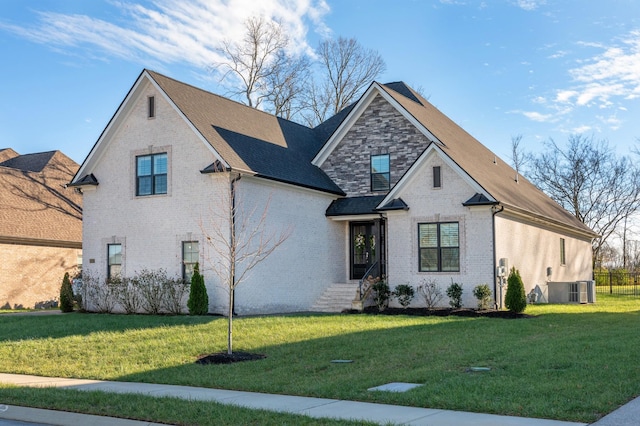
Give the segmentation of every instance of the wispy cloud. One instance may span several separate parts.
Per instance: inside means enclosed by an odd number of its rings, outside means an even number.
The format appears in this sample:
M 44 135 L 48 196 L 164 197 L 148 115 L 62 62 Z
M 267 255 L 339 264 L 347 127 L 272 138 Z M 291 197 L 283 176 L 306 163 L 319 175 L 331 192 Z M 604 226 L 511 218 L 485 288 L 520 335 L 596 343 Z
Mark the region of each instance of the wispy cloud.
M 624 99 L 633 99 L 640 96 L 640 30 L 632 32 L 617 45 L 607 47 L 596 43 L 582 43 L 586 46 L 598 48 L 605 51 L 582 62 L 579 66 L 568 71 L 574 83 L 571 89 L 558 91 L 558 101 L 573 103 L 578 106 L 597 106 L 603 108 L 608 108 L 614 104 L 613 100 L 617 98 Z
M 530 11 L 536 10 L 536 9 L 542 5 L 546 4 L 546 0 L 518 0 L 515 2 L 517 6 L 525 10 Z
M 542 103 L 538 94 L 531 102 L 545 109 L 538 112 L 519 112 L 533 121 L 560 121 L 559 117 L 564 115 L 567 121 L 565 127 L 573 131 L 594 129 L 592 124 L 570 124 L 568 120 L 573 119 L 584 109 L 595 108 L 604 111 L 618 110 L 625 111 L 623 103 L 640 97 L 640 30 L 631 32 L 609 45 L 598 42 L 581 42 L 577 44 L 583 48 L 596 49 L 597 54 L 575 61 L 576 66 L 567 71 L 568 83 L 566 88 L 557 88 L 552 96 L 547 97 L 548 102 Z M 596 118 L 611 131 L 620 128 L 623 120 L 612 114 L 604 113 Z M 563 50 L 547 58 L 552 59 L 566 56 Z
M 70 51 L 79 49 L 89 51 L 95 57 L 98 50 L 104 55 L 135 61 L 151 61 L 164 64 L 180 62 L 203 68 L 220 59 L 215 50 L 223 40 L 238 40 L 243 36 L 245 20 L 251 16 L 259 16 L 280 21 L 291 41 L 291 45 L 300 52 L 311 49 L 306 40 L 310 25 L 318 33 L 325 33 L 329 31 L 322 19 L 330 9 L 324 0 L 262 0 L 258 2 L 251 0 L 156 0 L 147 5 L 118 1 L 112 3 L 122 16 L 118 24 L 89 16 L 42 11 L 37 13 L 37 22 L 29 27 L 0 22 L 0 28 L 35 42 L 49 45 L 53 48 Z

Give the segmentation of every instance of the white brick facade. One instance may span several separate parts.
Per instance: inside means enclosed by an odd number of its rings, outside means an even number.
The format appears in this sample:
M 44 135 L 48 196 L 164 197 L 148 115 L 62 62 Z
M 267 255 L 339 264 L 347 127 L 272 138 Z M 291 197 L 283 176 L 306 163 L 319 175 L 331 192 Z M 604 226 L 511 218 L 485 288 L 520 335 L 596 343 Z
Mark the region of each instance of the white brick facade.
M 388 268 L 389 284 L 392 290 L 397 284 L 409 284 L 416 287 L 426 279 L 435 279 L 444 295 L 447 287 L 453 282 L 463 285 L 463 305 L 473 308 L 478 304 L 472 294 L 473 287 L 480 284 L 488 284 L 493 290 L 493 240 L 491 224 L 491 212 L 489 207 L 475 208 L 464 207 L 462 203 L 473 196 L 474 191 L 465 180 L 434 152 L 427 159 L 408 185 L 399 195 L 409 206 L 409 210 L 388 214 Z M 419 261 L 418 223 L 459 222 L 460 272 L 419 272 Z M 441 167 L 442 188 L 433 188 L 432 170 L 435 165 Z M 411 306 L 423 306 L 424 302 L 417 294 Z M 448 299 L 445 295 L 440 305 L 448 306 Z
M 226 217 L 229 179 L 227 173 L 203 174 L 199 172 L 215 161 L 215 157 L 170 105 L 151 85 L 147 84 L 104 151 L 93 172 L 99 182 L 98 187 L 84 187 L 84 214 L 83 227 L 84 269 L 94 276 L 105 277 L 107 270 L 107 244 L 118 243 L 122 245 L 122 276 L 132 276 L 144 269 L 166 269 L 168 276 L 180 276 L 182 272 L 182 241 L 199 241 L 200 261 L 208 291 L 211 312 L 227 313 L 228 291 L 211 269 L 210 264 L 215 254 L 207 245 L 204 235 L 211 234 L 212 221 L 220 220 L 219 213 Z M 291 234 L 284 244 L 269 257 L 268 261 L 255 268 L 246 281 L 238 286 L 236 292 L 236 312 L 240 314 L 301 311 L 308 310 L 313 302 L 331 282 L 341 279 L 345 260 L 341 226 L 325 218 L 324 211 L 335 196 L 260 179 L 243 176 L 237 184 L 238 198 L 245 211 L 251 211 L 257 202 L 255 221 L 263 211 L 262 206 L 270 199 L 266 231 L 291 228 Z M 168 154 L 168 188 L 167 195 L 135 196 L 136 173 L 135 156 L 163 152 Z M 147 96 L 155 96 L 156 118 L 147 118 Z M 225 223 L 214 226 L 228 227 Z
M 453 281 L 463 286 L 463 305 L 476 308 L 477 302 L 472 293 L 474 287 L 486 283 L 494 291 L 497 262 L 503 257 L 520 270 L 527 292 L 536 285 L 545 285 L 547 267 L 552 267 L 551 281 L 590 280 L 591 260 L 590 239 L 568 229 L 512 213 L 492 204 L 489 193 L 453 159 L 451 145 L 467 134 L 445 133 L 450 143 L 440 141 L 385 96 L 369 93 L 374 99 L 340 126 L 311 163 L 320 168 L 349 195 L 359 199 L 404 202 L 408 210 L 377 211 L 326 218 L 325 211 L 338 196 L 306 187 L 339 190 L 296 181 L 300 186 L 254 176 L 248 163 L 268 151 L 260 151 L 260 143 L 274 143 L 295 153 L 303 143 L 312 143 L 314 137 L 295 128 L 287 141 L 281 127 L 270 127 L 263 140 L 258 138 L 264 123 L 245 123 L 234 116 L 225 117 L 225 123 L 236 120 L 234 129 L 217 126 L 214 131 L 242 137 L 257 150 L 242 157 L 228 144 L 217 147 L 236 162 L 232 172 L 200 173 L 217 160 L 223 160 L 209 143 L 221 134 L 203 136 L 212 126 L 196 127 L 148 76 L 139 80 L 90 156 L 87 168 L 100 184 L 96 186 L 84 185 L 83 249 L 85 270 L 97 277 L 107 275 L 107 244 L 122 244 L 122 275 L 131 277 L 142 270 L 165 269 L 170 277 L 182 275 L 182 241 L 198 241 L 199 257 L 209 296 L 209 312 L 227 314 L 228 289 L 213 269 L 220 257 L 210 242 L 215 229 L 229 230 L 229 180 L 236 177 L 236 206 L 240 212 L 235 224 L 246 222 L 251 230 L 263 224 L 265 234 L 288 232 L 288 238 L 235 289 L 235 313 L 242 314 L 307 311 L 331 284 L 350 281 L 350 222 L 386 220 L 386 267 L 390 288 L 406 283 L 416 287 L 428 279 L 436 281 L 443 293 Z M 420 272 L 418 224 L 454 222 L 459 225 L 459 272 Z M 168 154 L 167 194 L 136 197 L 136 156 L 163 153 Z M 370 155 L 389 154 L 391 192 L 371 192 Z M 481 193 L 486 203 L 469 207 L 462 204 Z M 148 118 L 148 96 L 155 96 L 155 117 Z M 566 264 L 560 265 L 560 237 L 565 240 Z M 441 171 L 441 186 L 434 189 L 433 167 Z M 272 152 L 263 158 L 278 168 L 279 155 Z M 189 118 L 201 118 L 199 109 L 193 110 Z M 425 305 L 418 294 L 412 306 Z M 440 305 L 447 306 L 449 301 L 445 295 Z M 250 135 L 240 134 L 246 125 Z M 492 176 L 493 168 L 481 170 Z

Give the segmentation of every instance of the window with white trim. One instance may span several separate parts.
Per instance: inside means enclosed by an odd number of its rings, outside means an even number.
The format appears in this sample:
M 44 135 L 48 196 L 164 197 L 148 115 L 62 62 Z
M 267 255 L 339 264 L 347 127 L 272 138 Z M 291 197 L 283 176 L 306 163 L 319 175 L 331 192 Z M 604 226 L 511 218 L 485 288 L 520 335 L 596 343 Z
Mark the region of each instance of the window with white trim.
M 560 264 L 562 265 L 566 265 L 566 257 L 565 244 L 565 240 L 564 238 L 560 238 Z

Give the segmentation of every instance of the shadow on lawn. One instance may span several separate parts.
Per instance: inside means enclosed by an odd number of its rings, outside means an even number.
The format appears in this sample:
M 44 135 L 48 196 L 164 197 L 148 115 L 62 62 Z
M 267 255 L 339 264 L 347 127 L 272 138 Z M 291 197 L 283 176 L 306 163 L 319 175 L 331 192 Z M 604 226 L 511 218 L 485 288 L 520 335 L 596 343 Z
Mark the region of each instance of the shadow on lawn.
M 78 313 L 59 315 L 15 315 L 9 314 L 0 316 L 0 342 L 18 341 L 27 339 L 58 338 L 87 335 L 98 332 L 122 332 L 133 329 L 148 329 L 171 326 L 192 325 L 205 324 L 212 321 L 219 320 L 221 316 L 189 316 L 185 315 L 173 316 L 133 315 Z

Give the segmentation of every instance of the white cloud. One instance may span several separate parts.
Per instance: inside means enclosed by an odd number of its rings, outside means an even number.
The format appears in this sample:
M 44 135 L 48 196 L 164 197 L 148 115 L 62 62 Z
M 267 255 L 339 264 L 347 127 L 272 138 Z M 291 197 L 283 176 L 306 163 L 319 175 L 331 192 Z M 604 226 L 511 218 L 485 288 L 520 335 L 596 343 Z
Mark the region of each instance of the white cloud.
M 547 57 L 551 59 L 556 59 L 564 57 L 568 54 L 568 53 L 569 52 L 560 50 L 553 54 Z
M 305 39 L 311 25 L 316 32 L 323 34 L 330 32 L 322 20 L 329 8 L 325 0 L 262 0 L 258 2 L 251 0 L 156 0 L 147 5 L 117 1 L 111 3 L 120 11 L 122 19 L 118 19 L 119 24 L 83 15 L 75 15 L 50 12 L 38 12 L 39 21 L 37 25 L 28 28 L 7 24 L 0 24 L 0 28 L 11 31 L 30 40 L 63 50 L 82 48 L 94 55 L 96 48 L 104 54 L 134 61 L 166 63 L 185 62 L 202 68 L 220 59 L 216 51 L 223 40 L 238 40 L 243 36 L 245 20 L 252 16 L 259 16 L 280 21 L 291 41 L 291 46 L 299 52 L 312 50 Z
M 576 134 L 580 134 L 585 133 L 593 129 L 592 128 L 592 127 L 588 125 L 580 125 L 582 126 L 574 127 L 571 131 L 571 133 Z
M 522 111 L 521 113 L 526 117 L 533 121 L 540 122 L 552 122 L 554 119 L 554 115 L 550 114 L 543 114 L 538 112 L 530 111 Z
M 581 43 L 592 47 L 596 47 L 605 51 L 585 61 L 583 65 L 570 70 L 569 74 L 576 84 L 572 91 L 580 92 L 576 97 L 576 103 L 580 106 L 587 106 L 598 104 L 602 107 L 608 107 L 613 104 L 611 98 L 634 98 L 640 95 L 639 89 L 640 85 L 640 31 L 633 31 L 621 41 L 621 44 L 607 47 L 593 43 Z
M 546 0 L 517 0 L 516 2 L 517 6 L 525 10 L 530 11 L 536 10 L 539 7 L 545 4 L 546 4 Z
M 596 108 L 603 111 L 619 110 L 624 111 L 628 110 L 623 103 L 640 97 L 640 30 L 635 30 L 607 46 L 599 42 L 581 42 L 577 45 L 590 49 L 591 55 L 576 61 L 576 66 L 568 70 L 570 81 L 567 87 L 555 90 L 554 96 L 550 96 L 546 106 L 553 116 L 560 122 L 562 115 L 567 118 L 585 108 Z M 597 119 L 612 130 L 618 129 L 623 122 L 613 115 L 609 116 L 601 115 Z M 524 115 L 534 121 L 541 121 L 549 116 L 543 113 L 530 113 Z M 549 57 L 551 59 L 559 57 L 559 52 Z M 581 129 L 586 126 L 578 126 L 574 129 Z M 593 131 L 593 124 L 587 127 Z M 541 104 L 534 99 L 532 103 Z

